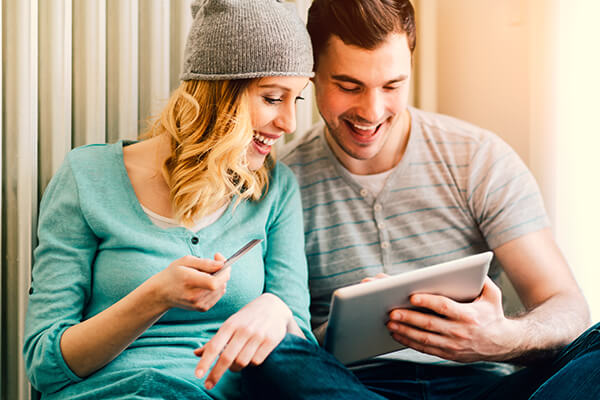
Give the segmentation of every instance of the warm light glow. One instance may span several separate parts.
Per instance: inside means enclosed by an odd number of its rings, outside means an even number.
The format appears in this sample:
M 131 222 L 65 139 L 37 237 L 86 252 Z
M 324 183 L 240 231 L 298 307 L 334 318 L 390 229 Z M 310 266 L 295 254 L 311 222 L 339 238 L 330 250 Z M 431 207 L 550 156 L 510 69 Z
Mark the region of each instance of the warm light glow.
M 558 70 L 558 112 L 556 118 L 558 124 L 555 153 L 556 167 L 556 219 L 555 230 L 557 238 L 570 263 L 591 307 L 593 321 L 600 321 L 600 263 L 599 259 L 600 199 L 599 176 L 600 170 L 600 98 L 600 47 L 598 41 L 600 37 L 600 25 L 597 18 L 600 13 L 600 2 L 587 0 L 561 0 L 560 4 L 558 30 L 559 41 L 557 54 Z

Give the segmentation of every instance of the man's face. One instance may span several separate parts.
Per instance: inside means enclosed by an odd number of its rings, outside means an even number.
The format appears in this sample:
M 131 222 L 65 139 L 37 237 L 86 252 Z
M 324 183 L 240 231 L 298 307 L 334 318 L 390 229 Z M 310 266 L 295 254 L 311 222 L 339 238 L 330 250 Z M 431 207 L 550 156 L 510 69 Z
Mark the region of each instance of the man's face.
M 320 56 L 314 80 L 318 107 L 328 129 L 326 136 L 329 144 L 338 158 L 352 173 L 373 173 L 392 168 L 398 160 L 397 155 L 406 141 L 406 130 L 408 119 L 407 106 L 411 73 L 411 55 L 405 35 L 393 33 L 375 49 L 369 50 L 345 44 L 336 36 L 332 36 Z

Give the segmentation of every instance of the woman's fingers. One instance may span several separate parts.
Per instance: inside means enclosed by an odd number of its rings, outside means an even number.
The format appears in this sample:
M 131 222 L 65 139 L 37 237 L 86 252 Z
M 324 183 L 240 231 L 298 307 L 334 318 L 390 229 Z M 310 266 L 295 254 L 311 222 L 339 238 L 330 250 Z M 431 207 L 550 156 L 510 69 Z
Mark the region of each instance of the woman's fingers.
M 182 282 L 186 288 L 192 290 L 199 289 L 203 289 L 211 291 L 216 291 L 222 288 L 230 278 L 230 269 L 225 269 L 222 274 L 214 275 L 196 270 L 190 269 L 182 276 Z
M 270 338 L 260 334 L 254 333 L 245 328 L 236 328 L 231 334 L 228 327 L 224 325 L 210 341 L 200 348 L 195 350 L 194 354 L 201 357 L 196 369 L 196 375 L 201 378 L 217 358 L 205 382 L 205 386 L 209 389 L 215 386 L 227 369 L 234 371 L 238 371 L 250 364 L 257 365 L 263 362 L 268 355 L 278 343 Z
M 251 337 L 247 342 L 244 347 L 243 347 L 230 367 L 231 371 L 238 372 L 249 364 L 253 359 L 258 349 L 262 342 L 261 338 L 255 337 Z
M 213 367 L 205 382 L 205 386 L 209 389 L 213 387 L 219 381 L 222 376 L 233 364 L 247 342 L 248 338 L 243 335 L 236 333 L 226 346 L 219 356 L 217 361 Z
M 223 267 L 224 263 L 224 258 L 218 252 L 215 256 L 215 260 L 205 259 L 189 255 L 182 257 L 174 262 L 179 265 L 195 269 L 199 271 L 211 274 L 219 270 Z M 217 256 L 220 256 L 218 261 Z
M 195 351 L 195 355 L 202 356 L 196 368 L 196 374 L 199 378 L 203 376 L 227 344 L 235 331 L 228 327 L 227 323 L 224 323 L 211 340 L 210 340 L 203 346 Z
M 226 291 L 226 283 L 221 288 L 213 291 L 207 292 L 197 298 L 194 304 L 194 308 L 198 311 L 204 312 L 210 309 L 222 298 Z
M 263 363 L 263 362 L 268 356 L 275 348 L 281 341 L 275 342 L 271 340 L 264 340 L 254 354 L 250 363 L 253 365 L 259 365 Z

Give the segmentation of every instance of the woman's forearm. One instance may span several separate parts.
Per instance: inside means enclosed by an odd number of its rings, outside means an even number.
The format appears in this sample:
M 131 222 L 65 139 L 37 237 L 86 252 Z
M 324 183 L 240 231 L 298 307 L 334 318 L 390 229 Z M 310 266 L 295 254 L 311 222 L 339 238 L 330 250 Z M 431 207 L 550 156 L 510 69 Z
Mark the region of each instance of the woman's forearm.
M 67 329 L 62 336 L 60 346 L 64 360 L 73 372 L 80 377 L 85 377 L 106 365 L 117 356 L 138 337 L 153 324 L 168 310 L 167 306 L 159 301 L 151 283 L 147 281 L 132 292 L 110 307 L 91 318 Z
M 91 318 L 67 329 L 61 339 L 60 346 L 64 360 L 74 373 L 81 377 L 85 377 L 107 364 L 119 354 L 162 316 L 165 312 L 174 307 L 203 312 L 211 308 L 223 295 L 230 276 L 229 270 L 219 276 L 213 274 L 223 266 L 224 257 L 217 253 L 215 260 L 203 259 L 191 256 L 185 256 L 172 262 L 169 266 L 149 279 L 125 297 L 110 307 Z

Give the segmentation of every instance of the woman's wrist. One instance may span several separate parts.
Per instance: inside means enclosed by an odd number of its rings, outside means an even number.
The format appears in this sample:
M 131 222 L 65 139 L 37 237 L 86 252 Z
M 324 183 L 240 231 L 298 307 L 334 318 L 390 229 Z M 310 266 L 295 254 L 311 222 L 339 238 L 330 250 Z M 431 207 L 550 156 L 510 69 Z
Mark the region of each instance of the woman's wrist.
M 286 303 L 277 296 L 271 293 L 263 293 L 261 296 L 269 299 L 280 306 L 282 313 L 285 314 L 286 321 L 293 319 L 292 313 Z
M 296 321 L 293 316 L 293 314 L 285 302 L 275 295 L 270 293 L 265 293 L 261 296 L 264 296 L 268 298 L 272 298 L 275 302 L 279 303 L 284 311 L 285 315 L 286 327 L 286 331 L 293 334 L 304 338 L 305 336 L 301 329 L 299 327 Z
M 287 328 L 287 332 L 294 335 L 298 336 L 302 338 L 306 338 L 306 337 L 302 331 L 294 318 L 292 317 L 288 323 Z
M 158 315 L 161 315 L 168 311 L 172 307 L 163 289 L 165 285 L 161 285 L 159 280 L 156 274 L 139 286 L 134 292 L 137 291 L 140 299 L 144 304 L 147 309 L 151 310 Z

